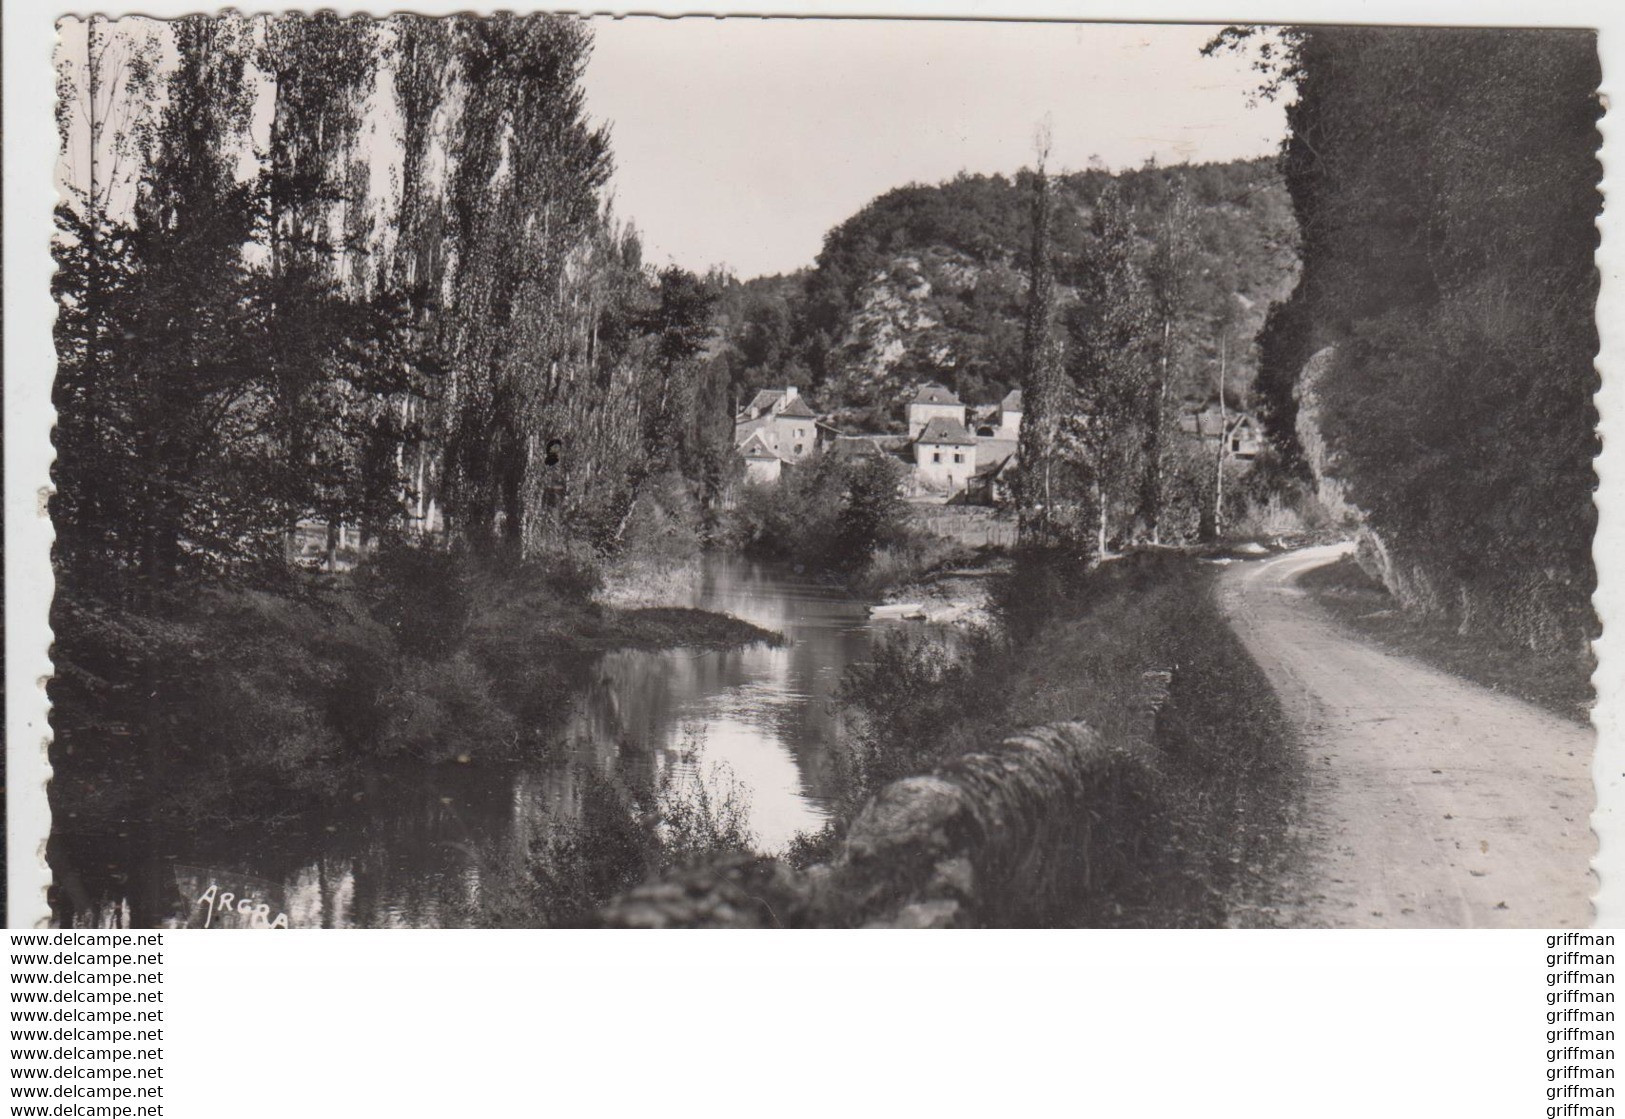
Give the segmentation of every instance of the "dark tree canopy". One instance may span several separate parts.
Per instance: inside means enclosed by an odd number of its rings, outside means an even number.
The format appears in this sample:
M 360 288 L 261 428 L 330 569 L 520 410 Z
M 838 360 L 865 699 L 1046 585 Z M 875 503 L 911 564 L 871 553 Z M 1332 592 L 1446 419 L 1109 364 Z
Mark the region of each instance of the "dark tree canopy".
M 1385 547 L 1389 582 L 1416 605 L 1456 616 L 1464 627 L 1496 628 L 1533 645 L 1578 647 L 1592 629 L 1595 427 L 1597 270 L 1599 66 L 1593 33 L 1561 31 L 1315 28 L 1292 32 L 1264 64 L 1267 96 L 1295 83 L 1284 169 L 1302 236 L 1303 273 L 1292 299 L 1273 311 L 1264 331 L 1261 386 L 1272 433 L 1295 455 L 1296 378 L 1310 356 L 1329 346 L 1335 355 L 1317 388 L 1319 419 L 1338 475 Z

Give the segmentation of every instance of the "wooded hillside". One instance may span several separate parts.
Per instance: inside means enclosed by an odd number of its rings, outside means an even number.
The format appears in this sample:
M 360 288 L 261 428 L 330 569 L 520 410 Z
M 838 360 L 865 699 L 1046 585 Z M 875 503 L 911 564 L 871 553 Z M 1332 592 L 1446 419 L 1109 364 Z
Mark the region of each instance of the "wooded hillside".
M 911 185 L 887 192 L 829 233 L 814 268 L 791 276 L 754 280 L 733 287 L 724 298 L 728 345 L 724 355 L 736 394 L 787 381 L 812 390 L 820 404 L 863 426 L 896 422 L 909 385 L 924 380 L 941 381 L 969 402 L 994 401 L 1019 384 L 1031 222 L 1032 173 L 1014 176 L 963 175 L 940 185 Z M 1177 392 L 1213 396 L 1220 338 L 1228 338 L 1229 391 L 1245 399 L 1253 377 L 1250 343 L 1270 303 L 1289 292 L 1295 273 L 1295 227 L 1283 184 L 1270 158 L 1222 164 L 1151 166 L 1115 174 L 1099 169 L 1054 177 L 1051 252 L 1056 263 L 1057 305 L 1063 311 L 1086 279 L 1079 272 L 1097 235 L 1092 227 L 1102 191 L 1115 182 L 1139 233 L 1136 252 L 1148 261 L 1154 249 L 1152 235 L 1178 192 L 1190 199 L 1196 234 L 1195 280 L 1180 316 Z

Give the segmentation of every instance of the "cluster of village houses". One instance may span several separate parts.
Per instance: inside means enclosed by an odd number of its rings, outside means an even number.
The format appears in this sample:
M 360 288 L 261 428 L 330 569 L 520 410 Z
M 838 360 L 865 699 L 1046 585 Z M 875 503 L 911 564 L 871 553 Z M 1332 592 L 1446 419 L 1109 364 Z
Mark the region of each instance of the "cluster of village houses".
M 945 386 L 930 382 L 919 387 L 906 406 L 908 434 L 843 433 L 819 417 L 795 386 L 760 390 L 736 416 L 734 443 L 745 462 L 747 481 L 770 484 L 815 455 L 883 456 L 905 463 L 904 495 L 920 501 L 954 501 L 998 505 L 1010 501 L 1022 419 L 1021 391 L 1012 391 L 996 404 L 967 405 Z M 1262 433 L 1254 417 L 1221 407 L 1220 402 L 1186 401 L 1179 414 L 1179 432 L 1236 459 L 1252 460 L 1262 448 Z
M 744 461 L 747 481 L 771 485 L 816 455 L 889 458 L 902 464 L 903 495 L 920 503 L 964 503 L 1000 506 L 1011 501 L 1023 412 L 1021 391 L 1011 391 L 995 404 L 967 405 L 941 383 L 919 385 L 906 407 L 907 434 L 843 433 L 816 413 L 795 386 L 760 390 L 735 417 L 734 446 Z M 1262 432 L 1256 420 L 1245 412 L 1222 408 L 1217 401 L 1186 400 L 1179 409 L 1178 430 L 1185 437 L 1237 460 L 1252 460 L 1262 449 Z M 345 569 L 365 547 L 358 528 L 309 520 L 300 522 L 290 542 L 290 555 L 303 563 Z M 420 457 L 410 521 L 429 535 L 440 532 L 441 518 L 433 483 Z

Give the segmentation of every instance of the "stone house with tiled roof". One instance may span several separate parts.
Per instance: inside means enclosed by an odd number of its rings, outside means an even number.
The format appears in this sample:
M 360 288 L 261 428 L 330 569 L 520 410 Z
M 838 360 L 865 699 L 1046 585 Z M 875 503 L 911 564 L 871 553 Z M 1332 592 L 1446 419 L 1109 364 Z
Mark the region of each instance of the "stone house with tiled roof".
M 736 416 L 735 445 L 746 462 L 747 479 L 765 482 L 779 479 L 784 470 L 823 450 L 845 458 L 891 457 L 911 467 L 903 486 L 907 494 L 924 499 L 953 500 L 967 494 L 971 499 L 999 503 L 1008 498 L 1015 469 L 1022 409 L 1020 390 L 1009 392 L 999 403 L 970 409 L 947 387 L 930 382 L 919 387 L 906 405 L 908 435 L 844 434 L 820 420 L 794 387 L 760 390 Z
M 917 438 L 932 419 L 941 418 L 956 420 L 962 427 L 966 422 L 966 407 L 953 392 L 940 384 L 928 383 L 919 387 L 907 405 L 908 434 L 912 438 Z
M 745 477 L 748 482 L 767 484 L 775 483 L 781 478 L 785 460 L 776 450 L 769 446 L 760 428 L 749 434 L 737 448 L 745 463 Z
M 1243 411 L 1222 408 L 1217 400 L 1205 402 L 1191 400 L 1185 402 L 1178 415 L 1178 426 L 1181 433 L 1215 449 L 1223 442 L 1227 456 L 1246 461 L 1254 458 L 1263 450 L 1264 438 L 1262 427 L 1254 417 Z
M 977 439 L 966 428 L 961 418 L 938 415 L 928 420 L 915 435 L 913 445 L 916 478 L 921 488 L 929 492 L 955 493 L 965 490 L 976 470 L 977 456 Z
M 812 456 L 829 437 L 834 430 L 818 423 L 816 415 L 794 385 L 782 389 L 760 390 L 736 416 L 734 444 L 742 453 L 746 442 L 754 437 L 784 463 L 796 464 Z

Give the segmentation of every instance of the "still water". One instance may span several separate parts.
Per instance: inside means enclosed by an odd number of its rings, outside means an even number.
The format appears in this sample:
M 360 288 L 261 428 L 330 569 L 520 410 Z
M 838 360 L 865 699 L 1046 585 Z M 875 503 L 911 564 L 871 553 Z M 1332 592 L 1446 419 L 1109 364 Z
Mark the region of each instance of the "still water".
M 533 764 L 368 774 L 349 804 L 320 818 L 272 823 L 258 836 L 211 837 L 207 829 L 167 838 L 127 835 L 80 862 L 113 856 L 129 886 L 99 895 L 80 923 L 150 923 L 171 893 L 194 894 L 213 880 L 245 897 L 269 895 L 294 927 L 435 927 L 465 923 L 478 906 L 481 889 L 501 869 L 521 865 L 531 842 L 579 812 L 585 787 L 593 773 L 640 776 L 669 772 L 678 786 L 703 781 L 716 797 L 732 788 L 748 800 L 748 820 L 759 850 L 774 851 L 800 831 L 817 830 L 827 814 L 836 726 L 830 698 L 847 665 L 865 656 L 872 633 L 865 603 L 792 570 L 731 558 L 708 558 L 685 601 L 670 602 L 733 615 L 784 635 L 788 644 L 724 650 L 613 651 L 585 667 L 568 710 L 559 713 L 557 747 Z M 154 898 L 154 917 L 144 919 L 138 897 Z

